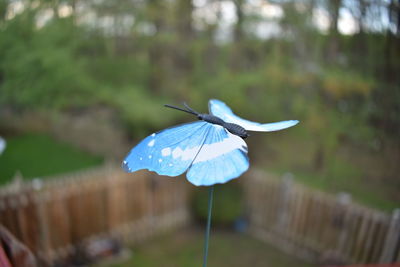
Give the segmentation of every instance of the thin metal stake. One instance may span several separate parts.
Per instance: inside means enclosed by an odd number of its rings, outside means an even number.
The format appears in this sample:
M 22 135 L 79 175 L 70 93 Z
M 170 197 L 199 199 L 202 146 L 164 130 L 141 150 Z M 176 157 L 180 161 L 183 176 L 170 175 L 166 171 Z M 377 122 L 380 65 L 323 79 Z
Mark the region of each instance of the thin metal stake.
M 211 221 L 213 196 L 214 186 L 211 186 L 209 190 L 208 209 L 207 225 L 206 230 L 205 239 L 204 250 L 203 267 L 207 267 L 208 248 L 210 232 L 211 225 Z

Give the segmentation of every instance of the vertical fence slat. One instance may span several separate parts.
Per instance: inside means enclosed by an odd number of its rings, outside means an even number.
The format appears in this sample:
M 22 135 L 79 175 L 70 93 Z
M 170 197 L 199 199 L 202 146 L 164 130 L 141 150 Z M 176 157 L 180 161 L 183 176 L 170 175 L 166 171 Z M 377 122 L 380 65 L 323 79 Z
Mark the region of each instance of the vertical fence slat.
M 396 257 L 398 260 L 398 255 L 400 248 L 399 239 L 400 241 L 400 209 L 396 209 L 393 213 L 389 226 L 386 237 L 384 245 L 380 259 L 380 263 L 388 263 L 392 262 L 396 260 Z
M 70 223 L 69 218 L 70 218 L 68 210 L 65 199 L 66 199 L 66 192 L 60 188 L 53 188 L 49 193 L 48 198 L 51 200 L 46 202 L 47 217 L 46 220 L 50 226 L 47 230 L 49 233 L 49 239 L 50 245 L 54 253 L 55 253 L 71 244 Z M 54 225 L 55 227 L 51 227 Z
M 37 205 L 37 217 L 39 220 L 39 226 L 38 230 L 40 237 L 40 245 L 37 251 L 32 251 L 39 256 L 39 260 L 47 263 L 51 261 L 51 245 L 49 229 L 50 224 L 48 222 L 47 218 L 48 214 L 47 209 L 47 203 L 49 200 L 49 195 L 45 192 L 41 191 L 36 194 L 36 198 L 35 202 Z
M 385 217 L 381 216 L 379 216 L 376 234 L 373 244 L 372 249 L 370 262 L 379 262 L 381 253 L 382 253 L 384 241 L 386 236 L 387 225 L 387 221 Z

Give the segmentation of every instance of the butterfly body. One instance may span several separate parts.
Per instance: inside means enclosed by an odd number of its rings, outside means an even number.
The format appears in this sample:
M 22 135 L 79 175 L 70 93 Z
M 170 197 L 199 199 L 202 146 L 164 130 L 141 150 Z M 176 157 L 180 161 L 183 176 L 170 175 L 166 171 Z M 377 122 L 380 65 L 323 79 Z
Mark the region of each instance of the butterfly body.
M 245 120 L 235 115 L 226 104 L 218 100 L 210 100 L 209 105 L 210 114 L 200 114 L 185 105 L 186 109 L 167 105 L 166 106 L 195 115 L 200 121 L 184 124 L 166 129 L 148 136 L 132 149 L 125 159 L 122 165 L 125 171 L 132 172 L 142 169 L 154 171 L 161 175 L 177 176 L 187 171 L 187 179 L 196 186 L 207 186 L 219 183 L 224 183 L 239 176 L 249 168 L 249 163 L 247 146 L 243 139 L 248 136 L 247 131 L 274 131 L 290 127 L 298 123 L 298 121 L 286 121 L 266 124 L 262 124 Z
M 239 125 L 234 123 L 230 123 L 226 122 L 220 118 L 211 114 L 198 114 L 198 119 L 214 124 L 219 125 L 223 127 L 233 134 L 241 137 L 244 138 L 248 137 L 249 135 L 245 129 Z

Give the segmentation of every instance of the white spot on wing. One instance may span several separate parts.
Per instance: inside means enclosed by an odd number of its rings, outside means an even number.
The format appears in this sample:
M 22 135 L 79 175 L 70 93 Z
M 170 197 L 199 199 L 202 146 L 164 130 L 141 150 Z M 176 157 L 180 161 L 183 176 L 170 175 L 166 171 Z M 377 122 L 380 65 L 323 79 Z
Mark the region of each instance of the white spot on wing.
M 162 157 L 163 156 L 169 156 L 171 153 L 171 148 L 168 147 L 161 150 Z
M 154 137 L 156 134 L 154 133 L 150 136 Z
M 157 160 L 161 163 L 162 161 L 162 159 Z
M 154 146 L 155 140 L 156 139 L 152 139 L 148 144 L 149 148 L 150 147 Z
M 170 163 L 169 165 L 170 167 L 174 165 Z
M 141 160 L 144 158 L 140 157 L 140 161 Z
M 148 158 L 151 159 L 152 157 L 152 155 L 149 155 Z

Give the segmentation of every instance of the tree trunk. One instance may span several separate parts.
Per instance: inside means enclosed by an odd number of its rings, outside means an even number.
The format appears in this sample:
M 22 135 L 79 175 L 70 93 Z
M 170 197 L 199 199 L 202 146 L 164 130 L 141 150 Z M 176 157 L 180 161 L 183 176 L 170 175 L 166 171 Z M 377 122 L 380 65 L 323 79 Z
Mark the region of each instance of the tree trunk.
M 156 37 L 153 41 L 148 51 L 149 55 L 150 67 L 150 71 L 148 83 L 150 89 L 156 93 L 160 93 L 162 89 L 162 85 L 164 82 L 165 71 L 164 60 L 165 53 L 164 52 L 167 48 L 161 44 L 159 38 L 164 32 L 166 27 L 166 23 L 164 13 L 165 8 L 162 0 L 149 0 L 147 6 L 147 10 L 149 21 L 154 25 L 156 32 Z
M 5 18 L 8 6 L 8 0 L 0 0 L 0 23 L 5 21 Z
M 330 29 L 330 35 L 328 47 L 328 55 L 329 59 L 331 62 L 335 61 L 338 55 L 339 51 L 339 33 L 338 28 L 339 14 L 340 8 L 342 4 L 342 0 L 330 0 L 329 3 L 329 7 L 331 20 Z
M 234 0 L 233 3 L 235 4 L 237 21 L 234 30 L 234 40 L 235 42 L 239 42 L 242 40 L 243 36 L 243 23 L 244 19 L 243 8 L 243 4 L 244 0 Z
M 57 19 L 59 18 L 58 7 L 59 9 L 59 0 L 53 0 L 53 7 L 52 7 L 54 15 L 54 18 Z
M 174 64 L 177 65 L 175 69 L 179 71 L 179 77 L 187 77 L 190 73 L 192 69 L 192 66 L 190 58 L 190 43 L 192 40 L 194 35 L 192 19 L 193 5 L 191 0 L 178 0 L 176 9 L 178 20 L 177 18 L 176 25 L 177 31 L 179 38 L 175 44 L 174 55 Z
M 178 0 L 177 5 L 177 29 L 181 39 L 186 40 L 190 40 L 193 36 L 193 25 L 192 20 L 193 4 L 191 0 Z

